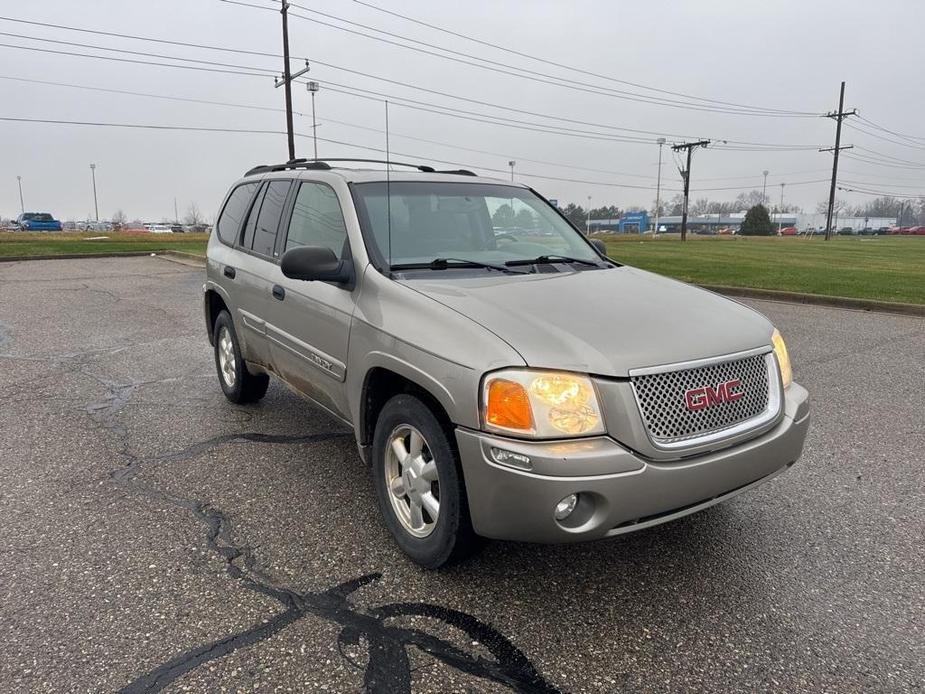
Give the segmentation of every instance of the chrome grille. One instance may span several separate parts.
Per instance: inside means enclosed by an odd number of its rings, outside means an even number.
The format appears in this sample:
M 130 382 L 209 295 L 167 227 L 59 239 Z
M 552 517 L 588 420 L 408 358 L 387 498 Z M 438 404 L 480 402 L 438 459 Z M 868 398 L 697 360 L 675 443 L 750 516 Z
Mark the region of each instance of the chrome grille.
M 769 405 L 777 409 L 776 397 L 772 399 L 771 386 L 778 388 L 776 378 L 771 381 L 776 372 L 769 373 L 770 360 L 774 357 L 767 354 L 759 354 L 693 368 L 632 376 L 631 380 L 644 423 L 653 442 L 660 445 L 681 444 L 722 431 L 756 418 L 766 421 L 767 415 L 774 416 L 776 412 L 769 412 Z M 686 395 L 689 390 L 706 387 L 716 388 L 718 384 L 726 383 L 737 379 L 742 385 L 734 390 L 742 393 L 742 397 L 733 401 L 719 402 L 698 410 L 692 410 L 687 407 Z

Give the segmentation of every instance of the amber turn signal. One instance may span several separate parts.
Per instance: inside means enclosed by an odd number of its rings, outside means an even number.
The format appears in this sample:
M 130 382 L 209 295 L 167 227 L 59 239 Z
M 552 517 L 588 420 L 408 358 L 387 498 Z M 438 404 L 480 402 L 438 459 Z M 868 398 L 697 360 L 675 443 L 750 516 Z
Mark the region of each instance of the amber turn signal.
M 485 416 L 486 422 L 497 427 L 528 432 L 534 430 L 534 423 L 532 410 L 527 392 L 522 384 L 502 379 L 496 379 L 490 382 L 487 394 Z

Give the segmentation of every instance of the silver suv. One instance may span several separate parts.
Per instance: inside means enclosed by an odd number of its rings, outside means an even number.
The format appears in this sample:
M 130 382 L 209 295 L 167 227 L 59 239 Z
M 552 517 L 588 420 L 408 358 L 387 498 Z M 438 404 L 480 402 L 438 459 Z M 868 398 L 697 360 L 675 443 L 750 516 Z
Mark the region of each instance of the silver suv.
M 784 339 L 760 313 L 721 296 L 612 261 L 531 188 L 458 171 L 350 169 L 330 159 L 255 167 L 230 188 L 209 243 L 204 302 L 206 324 L 222 390 L 235 403 L 254 402 L 265 394 L 271 373 L 352 428 L 361 456 L 370 466 L 383 518 L 400 548 L 421 565 L 434 568 L 467 554 L 481 537 L 546 543 L 588 540 L 638 530 L 696 512 L 771 479 L 799 459 L 809 423 L 807 391 L 793 381 Z

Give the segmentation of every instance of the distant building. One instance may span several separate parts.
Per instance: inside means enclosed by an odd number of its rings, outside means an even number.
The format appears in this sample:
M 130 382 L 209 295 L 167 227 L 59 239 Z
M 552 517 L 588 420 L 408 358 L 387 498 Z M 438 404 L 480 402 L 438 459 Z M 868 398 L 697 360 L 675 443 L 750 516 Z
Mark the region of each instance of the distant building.
M 619 219 L 591 219 L 589 223 L 590 232 L 629 233 L 639 233 L 643 231 L 651 231 L 654 224 L 645 212 L 628 213 Z M 703 231 L 708 233 L 723 230 L 737 231 L 744 220 L 746 211 L 735 213 L 688 216 L 688 229 L 693 232 Z M 781 228 L 794 227 L 800 232 L 809 231 L 824 231 L 826 223 L 826 214 L 782 213 L 770 214 L 772 224 Z M 849 228 L 857 232 L 866 229 L 876 229 L 895 226 L 896 217 L 839 217 L 835 215 L 832 221 L 833 231 Z M 681 216 L 664 216 L 659 218 L 659 231 L 670 233 L 680 232 Z

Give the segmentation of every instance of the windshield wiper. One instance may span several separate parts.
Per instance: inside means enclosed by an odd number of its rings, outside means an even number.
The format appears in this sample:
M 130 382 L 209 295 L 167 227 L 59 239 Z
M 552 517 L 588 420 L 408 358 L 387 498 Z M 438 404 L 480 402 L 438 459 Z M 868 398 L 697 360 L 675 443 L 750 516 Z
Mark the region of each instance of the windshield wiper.
M 493 264 L 471 259 L 451 258 L 436 258 L 430 262 L 397 264 L 389 266 L 391 270 L 425 269 L 438 270 L 444 270 L 450 268 L 484 268 L 498 271 L 510 274 L 529 274 L 523 271 L 513 270 L 509 267 L 502 265 Z
M 600 267 L 599 263 L 594 261 L 567 256 L 554 254 L 542 255 L 532 259 L 521 259 L 506 261 L 504 265 L 510 266 L 557 263 L 557 262 L 570 263 L 574 263 L 596 267 Z

